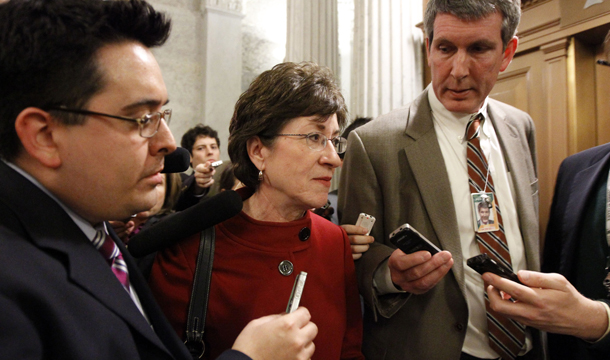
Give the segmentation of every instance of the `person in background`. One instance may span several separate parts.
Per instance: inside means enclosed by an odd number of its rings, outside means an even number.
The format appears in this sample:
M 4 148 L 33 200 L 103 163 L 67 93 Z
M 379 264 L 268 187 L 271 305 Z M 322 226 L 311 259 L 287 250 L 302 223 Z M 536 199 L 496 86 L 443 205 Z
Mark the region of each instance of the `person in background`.
M 347 112 L 342 95 L 329 69 L 308 62 L 296 64 L 288 62 L 277 65 L 259 75 L 239 98 L 230 124 L 229 151 L 235 176 L 246 186 L 237 190 L 244 200 L 242 213 L 215 226 L 215 249 L 204 338 L 208 356 L 213 357 L 230 347 L 242 327 L 254 318 L 268 314 L 285 311 L 297 275 L 304 271 L 307 277 L 300 304 L 308 308 L 319 330 L 312 359 L 363 359 L 360 347 L 362 335 L 362 322 L 354 268 L 348 237 L 344 230 L 309 211 L 325 204 L 334 170 L 342 164 L 338 154 L 345 151 L 346 140 L 338 136 L 346 121 Z M 148 282 L 158 302 L 179 335 L 184 337 L 193 278 L 201 235 L 195 234 L 158 253 Z
M 220 192 L 230 190 L 234 190 L 238 188 L 240 184 L 239 180 L 237 180 L 235 176 L 233 171 L 233 167 L 232 163 L 228 163 L 225 167 L 222 172 L 220 177 L 219 186 Z
M 329 192 L 327 205 L 314 210 L 314 213 L 323 217 L 335 224 L 339 225 L 338 215 L 336 210 L 337 206 L 338 188 Z M 367 123 L 373 119 L 369 117 L 357 117 L 343 132 L 341 136 L 346 139 L 351 131 Z M 367 229 L 358 227 L 348 230 L 351 225 L 346 225 L 348 228 L 344 227 L 349 235 L 351 235 L 350 230 L 356 231 L 356 235 Z M 344 154 L 339 154 L 339 158 L 343 159 Z M 356 241 L 360 241 L 360 237 L 356 237 Z M 372 236 L 369 242 L 373 241 Z M 350 237 L 351 242 L 354 237 Z M 359 245 L 357 249 L 362 249 Z M 360 252 L 366 251 L 365 249 Z M 361 233 L 365 234 L 366 232 Z
M 349 236 L 352 252 L 353 259 L 356 260 L 360 258 L 364 252 L 368 251 L 370 244 L 374 242 L 374 238 L 369 235 L 365 235 L 369 232 L 366 228 L 349 224 L 342 224 L 341 226 L 345 229 Z M 352 131 L 368 123 L 373 120 L 371 117 L 357 117 L 343 132 L 342 137 L 347 139 Z M 329 200 L 331 201 L 331 205 L 337 210 L 338 198 L 338 189 L 329 194 Z M 339 224 L 338 211 L 334 211 L 331 220 L 334 223 Z M 345 153 L 340 156 L 343 161 Z
M 361 212 L 377 218 L 371 233 L 375 241 L 356 263 L 360 289 L 365 301 L 363 353 L 368 357 L 377 358 L 381 354 L 390 359 L 489 359 L 542 358 L 544 346 L 539 331 L 516 323 L 493 312 L 485 297 L 485 285 L 480 275 L 466 265 L 468 258 L 484 252 L 515 270 L 540 270 L 539 249 L 537 173 L 534 123 L 528 114 L 488 97 L 500 73 L 508 67 L 516 51 L 518 40 L 515 34 L 520 18 L 520 0 L 429 0 L 424 17 L 427 57 L 433 82 L 407 107 L 395 110 L 357 129 L 350 134 L 339 185 L 339 216 L 341 224 L 354 224 Z M 433 255 L 426 251 L 405 254 L 391 243 L 388 236 L 407 222 L 443 251 Z M 476 228 L 474 199 L 484 194 L 492 199 L 503 224 L 497 231 L 481 232 Z
M 194 172 L 190 175 L 182 174 L 183 188 L 179 199 L 176 205 L 176 210 L 180 211 L 196 204 L 208 195 L 213 195 L 219 191 L 211 191 L 215 181 L 214 176 L 217 170 L 211 166 L 213 162 L 220 160 L 220 142 L 217 131 L 206 125 L 199 124 L 185 132 L 181 140 L 181 146 L 189 151 L 191 155 L 191 166 Z
M 610 163 L 610 144 L 604 144 L 573 155 L 563 161 L 558 173 L 543 254 L 542 273 L 529 271 L 519 271 L 518 276 L 524 286 L 502 279 L 492 273 L 486 273 L 483 277 L 489 285 L 488 290 L 491 305 L 497 311 L 525 324 L 548 332 L 549 355 L 552 360 L 563 359 L 600 360 L 610 358 L 610 275 L 610 245 L 608 217 L 610 213 L 608 198 Z M 604 41 L 606 58 L 610 55 L 610 31 Z M 516 299 L 515 303 L 504 300 L 498 291 L 503 291 Z M 608 67 L 608 62 L 602 60 L 597 62 Z
M 153 225 L 167 215 L 175 212 L 174 208 L 180 194 L 181 184 L 181 174 L 171 173 L 169 174 L 162 174 L 162 183 L 156 188 L 157 192 L 157 201 L 154 206 L 150 209 L 136 214 L 126 221 L 109 221 L 109 223 L 122 241 L 128 245 L 129 239 L 141 231 Z
M 160 68 L 149 48 L 162 45 L 169 36 L 171 21 L 144 1 L 14 0 L 0 2 L 0 193 L 0 350 L 0 359 L 192 359 L 181 340 L 175 335 L 126 249 L 105 221 L 124 218 L 151 208 L 157 200 L 156 188 L 161 182 L 165 156 L 177 149 L 169 127 L 172 111 L 167 108 L 168 96 Z M 294 314 L 270 316 L 250 322 L 221 359 L 279 358 L 304 360 L 312 355 L 316 330 L 306 309 L 300 308 Z
M 347 139 L 348 138 L 350 133 L 356 129 L 368 123 L 374 119 L 370 117 L 356 117 L 348 127 L 343 131 L 342 136 L 342 137 Z M 340 157 L 343 161 L 345 154 L 345 153 L 344 153 L 340 155 Z

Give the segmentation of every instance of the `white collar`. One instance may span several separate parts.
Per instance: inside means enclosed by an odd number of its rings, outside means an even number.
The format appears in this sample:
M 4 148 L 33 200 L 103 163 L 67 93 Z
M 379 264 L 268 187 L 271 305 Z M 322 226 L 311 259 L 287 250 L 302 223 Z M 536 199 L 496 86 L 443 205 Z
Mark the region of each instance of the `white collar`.
M 482 107 L 478 112 L 473 114 L 453 112 L 447 110 L 437 97 L 431 84 L 427 86 L 428 96 L 428 100 L 432 111 L 433 117 L 436 120 L 442 125 L 457 133 L 461 132 L 465 132 L 466 125 L 473 115 L 480 113 L 483 115 L 486 120 L 489 120 L 488 111 L 488 97 L 486 97 Z M 491 129 L 492 125 L 490 121 L 485 121 L 482 129 L 484 134 L 488 137 L 491 135 Z

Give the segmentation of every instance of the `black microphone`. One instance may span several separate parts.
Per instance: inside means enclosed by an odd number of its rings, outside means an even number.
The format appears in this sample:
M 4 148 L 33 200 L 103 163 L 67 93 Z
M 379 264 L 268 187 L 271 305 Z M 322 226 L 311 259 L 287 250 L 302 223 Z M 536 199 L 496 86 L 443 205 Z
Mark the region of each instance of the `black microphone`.
M 141 257 L 166 248 L 183 239 L 199 232 L 205 229 L 218 224 L 236 215 L 240 212 L 243 206 L 243 202 L 240 196 L 234 190 L 228 190 L 220 193 L 183 211 L 168 216 L 149 228 L 140 232 L 130 239 L 128 245 L 129 252 L 135 257 Z
M 186 171 L 189 167 L 190 163 L 190 153 L 186 149 L 181 147 L 177 147 L 175 151 L 169 154 L 164 157 L 164 167 L 161 173 L 177 173 Z

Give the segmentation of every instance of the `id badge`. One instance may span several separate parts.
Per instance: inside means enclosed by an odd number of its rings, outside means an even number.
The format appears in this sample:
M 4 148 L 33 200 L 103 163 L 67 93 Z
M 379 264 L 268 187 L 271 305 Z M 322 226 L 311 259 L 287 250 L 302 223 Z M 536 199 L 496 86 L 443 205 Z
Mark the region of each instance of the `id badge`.
M 472 207 L 474 215 L 473 217 L 474 223 L 474 230 L 479 233 L 497 231 L 499 230 L 499 225 L 497 222 L 497 214 L 494 194 L 490 192 L 486 193 L 471 193 Z

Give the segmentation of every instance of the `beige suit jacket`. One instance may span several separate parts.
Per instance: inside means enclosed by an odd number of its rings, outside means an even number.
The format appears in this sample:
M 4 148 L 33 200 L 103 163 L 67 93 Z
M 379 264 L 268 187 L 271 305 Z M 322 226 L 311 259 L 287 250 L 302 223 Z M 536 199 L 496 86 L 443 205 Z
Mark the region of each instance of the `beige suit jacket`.
M 376 241 L 356 264 L 360 291 L 366 302 L 363 351 L 367 359 L 459 359 L 468 321 L 468 312 L 465 297 L 463 260 L 455 211 L 448 175 L 434 127 L 426 90 L 411 105 L 384 115 L 351 133 L 340 179 L 338 206 L 341 223 L 354 224 L 360 212 L 375 216 L 377 221 L 371 233 Z M 529 269 L 540 270 L 539 250 L 538 199 L 534 124 L 527 113 L 489 98 L 488 113 L 497 134 L 515 191 L 514 195 Z M 422 295 L 396 294 L 377 296 L 373 287 L 373 274 L 378 267 L 395 249 L 388 239 L 390 233 L 404 223 L 409 223 L 439 247 L 452 253 L 455 264 L 450 273 L 431 290 Z

